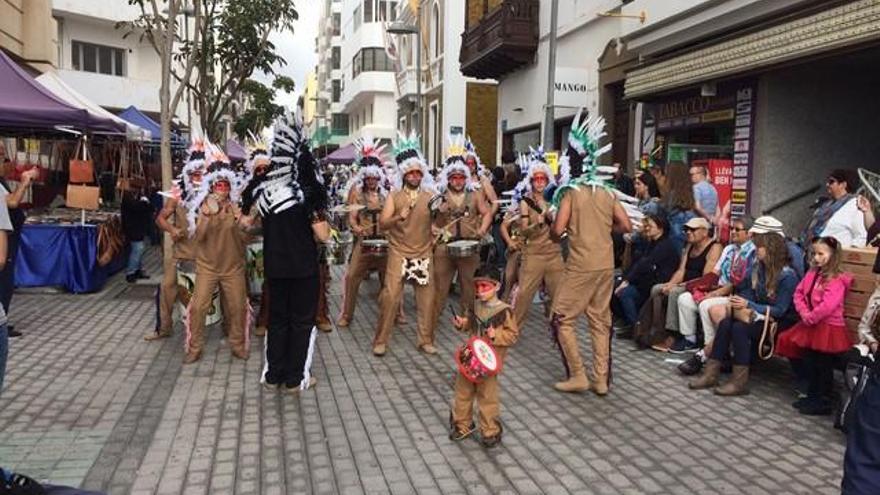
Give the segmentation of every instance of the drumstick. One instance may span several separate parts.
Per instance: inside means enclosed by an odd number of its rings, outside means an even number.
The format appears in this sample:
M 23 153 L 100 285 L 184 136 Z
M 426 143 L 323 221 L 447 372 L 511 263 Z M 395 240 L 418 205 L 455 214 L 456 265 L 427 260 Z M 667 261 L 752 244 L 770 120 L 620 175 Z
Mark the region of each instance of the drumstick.
M 440 239 L 445 231 L 450 227 L 462 219 L 464 217 L 458 217 L 447 224 L 440 229 L 441 230 L 440 234 L 437 235 L 432 243 L 432 244 L 436 244 Z

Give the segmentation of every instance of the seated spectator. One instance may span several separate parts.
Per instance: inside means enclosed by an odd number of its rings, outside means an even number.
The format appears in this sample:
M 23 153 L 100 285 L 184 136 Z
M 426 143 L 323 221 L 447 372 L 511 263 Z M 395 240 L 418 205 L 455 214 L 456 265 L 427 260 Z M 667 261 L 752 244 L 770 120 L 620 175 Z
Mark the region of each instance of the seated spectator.
M 664 216 L 649 215 L 643 221 L 642 235 L 646 241 L 646 251 L 644 255 L 636 259 L 624 276 L 622 281 L 615 290 L 612 300 L 612 309 L 615 315 L 623 319 L 625 326 L 622 333 L 627 333 L 638 320 L 639 310 L 649 296 L 653 286 L 668 281 L 676 270 L 680 263 L 680 254 L 668 235 L 668 224 Z
M 858 196 L 857 205 L 858 209 L 863 213 L 865 227 L 867 231 L 867 245 L 878 245 L 875 243 L 880 237 L 880 218 L 875 217 L 871 202 L 864 196 L 860 195 Z
M 767 315 L 777 321 L 781 329 L 788 328 L 797 317 L 793 313 L 792 301 L 797 281 L 795 273 L 788 265 L 788 256 L 783 236 L 775 233 L 753 234 L 757 260 L 752 271 L 750 289 L 730 298 L 730 316 L 725 317 L 719 324 L 712 348 L 712 352 L 699 377 L 689 382 L 690 389 L 703 389 L 715 387 L 715 394 L 726 396 L 743 395 L 748 393 L 749 368 L 752 357 L 752 342 L 760 337 Z M 729 382 L 717 387 L 722 362 L 733 348 L 733 372 Z
M 794 304 L 801 321 L 779 336 L 776 354 L 793 360 L 804 359 L 803 368 L 809 383 L 807 395 L 792 405 L 804 415 L 827 415 L 832 413 L 831 395 L 833 388 L 833 367 L 835 355 L 846 352 L 852 345 L 848 337 L 844 317 L 844 299 L 852 280 L 851 276 L 840 271 L 841 249 L 837 240 L 832 237 L 814 238 L 811 248 L 813 267 L 798 285 L 794 295 Z
M 689 171 L 690 177 L 693 184 L 693 193 L 695 201 L 695 211 L 701 216 L 714 224 L 718 214 L 718 195 L 716 189 L 708 180 L 708 172 L 705 166 L 692 166 Z
M 652 214 L 657 215 L 660 210 L 660 192 L 655 177 L 648 173 L 642 173 L 633 180 L 633 184 L 635 193 L 635 197 L 639 200 L 638 207 L 643 214 L 647 215 Z
M 831 172 L 826 181 L 826 188 L 829 198 L 817 207 L 810 222 L 803 235 L 803 246 L 810 246 L 815 237 L 835 237 L 843 247 L 864 247 L 867 243 L 867 234 L 865 223 L 864 213 L 858 206 L 858 199 L 854 193 L 858 186 L 859 181 L 851 171 L 838 169 Z
M 731 243 L 725 247 L 718 261 L 712 271 L 718 278 L 717 287 L 708 291 L 685 292 L 678 298 L 678 317 L 682 335 L 696 334 L 695 328 L 699 317 L 704 335 L 704 346 L 688 360 L 680 364 L 678 368 L 684 375 L 692 375 L 699 372 L 712 350 L 712 343 L 715 335 L 716 325 L 709 316 L 710 309 L 719 305 L 727 305 L 735 287 L 743 282 L 750 274 L 754 260 L 755 248 L 749 237 L 750 220 L 744 218 L 734 218 L 731 222 Z
M 666 172 L 665 168 L 663 164 L 657 163 L 651 163 L 647 170 L 650 175 L 654 178 L 660 192 L 660 197 L 665 197 L 668 190 L 667 183 Z
M 694 196 L 687 166 L 680 162 L 672 162 L 666 169 L 666 184 L 667 190 L 661 203 L 667 215 L 667 219 L 670 226 L 670 236 L 676 244 L 679 249 L 683 249 L 687 241 L 683 226 L 691 219 L 696 217 Z
M 683 227 L 683 231 L 687 237 L 688 243 L 677 270 L 665 284 L 659 284 L 653 287 L 651 292 L 652 296 L 667 296 L 667 302 L 665 328 L 669 332 L 681 334 L 677 339 L 675 335 L 668 335 L 665 341 L 653 346 L 653 349 L 663 352 L 680 353 L 697 349 L 695 328 L 688 328 L 684 330 L 693 333 L 687 334 L 681 333 L 678 315 L 678 298 L 686 292 L 685 282 L 698 279 L 706 274 L 711 273 L 721 255 L 722 249 L 721 245 L 712 238 L 710 230 L 711 226 L 707 220 L 701 217 L 696 217 L 689 220 Z

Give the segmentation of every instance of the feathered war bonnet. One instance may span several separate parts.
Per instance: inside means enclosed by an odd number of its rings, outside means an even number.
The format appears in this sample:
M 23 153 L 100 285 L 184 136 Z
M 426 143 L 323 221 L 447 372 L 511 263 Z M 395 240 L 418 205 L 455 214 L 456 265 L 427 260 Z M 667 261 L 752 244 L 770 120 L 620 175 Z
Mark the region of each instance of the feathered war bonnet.
M 584 186 L 600 187 L 610 189 L 609 181 L 613 178 L 616 168 L 598 165 L 598 158 L 611 149 L 611 143 L 600 147 L 600 141 L 605 135 L 605 119 L 597 115 L 592 115 L 581 121 L 581 109 L 574 118 L 567 140 L 568 146 L 560 161 L 560 187 L 555 190 L 552 204 L 557 205 L 566 191 Z
M 358 189 L 363 187 L 365 179 L 370 178 L 377 178 L 379 190 L 382 195 L 387 194 L 387 179 L 385 171 L 385 161 L 384 153 L 386 145 L 379 145 L 370 135 L 365 135 L 354 143 L 357 154 L 356 162 L 357 172 L 346 185 L 344 193 L 345 198 L 353 186 Z
M 244 170 L 233 166 L 227 156 L 219 147 L 207 141 L 204 146 L 204 155 L 205 171 L 201 184 L 189 200 L 185 202 L 187 213 L 188 231 L 190 236 L 194 235 L 200 207 L 211 192 L 214 185 L 221 181 L 227 181 L 230 186 L 229 199 L 234 203 L 238 203 L 248 182 L 248 177 Z
M 300 181 L 298 161 L 304 152 L 308 152 L 308 143 L 303 131 L 301 121 L 287 110 L 274 122 L 274 131 L 271 149 L 271 157 L 268 172 L 253 189 L 253 200 L 262 216 L 278 213 L 304 201 L 305 197 Z
M 473 190 L 470 171 L 466 161 L 466 153 L 465 140 L 461 134 L 451 134 L 447 136 L 448 146 L 443 169 L 440 172 L 437 179 L 438 181 L 437 185 L 440 192 L 445 192 L 448 188 L 449 178 L 454 175 L 463 175 L 466 181 L 468 190 Z
M 471 174 L 474 183 L 476 183 L 479 187 L 479 178 L 485 176 L 488 172 L 486 168 L 482 163 L 480 158 L 476 151 L 475 146 L 470 137 L 467 137 L 464 144 L 465 150 L 464 156 L 466 160 L 469 158 L 473 158 L 476 164 L 475 174 Z
M 200 138 L 196 138 L 192 142 L 188 151 L 187 158 L 175 183 L 172 192 L 172 197 L 184 203 L 193 198 L 200 186 L 196 184 L 192 181 L 192 175 L 197 174 L 204 174 L 206 166 L 206 158 L 205 154 L 206 146 L 206 141 Z
M 256 169 L 261 165 L 268 165 L 270 162 L 269 148 L 265 142 L 250 132 L 248 132 L 249 136 L 246 142 L 246 147 L 248 154 L 248 158 L 245 163 L 245 167 L 249 178 L 253 177 Z
M 518 203 L 521 199 L 532 192 L 532 181 L 536 175 L 543 174 L 547 180 L 547 187 L 551 188 L 556 186 L 556 182 L 555 177 L 547 162 L 545 152 L 541 145 L 536 149 L 529 147 L 530 151 L 527 155 L 521 153 L 518 160 L 522 179 L 514 188 L 514 195 L 513 199 Z
M 426 161 L 420 150 L 420 142 L 418 137 L 415 132 L 411 132 L 408 136 L 398 132 L 398 138 L 394 145 L 393 153 L 397 167 L 397 172 L 394 183 L 394 188 L 398 190 L 403 187 L 404 179 L 406 174 L 413 171 L 419 171 L 422 175 L 422 180 L 420 186 L 421 190 L 435 191 L 435 186 Z

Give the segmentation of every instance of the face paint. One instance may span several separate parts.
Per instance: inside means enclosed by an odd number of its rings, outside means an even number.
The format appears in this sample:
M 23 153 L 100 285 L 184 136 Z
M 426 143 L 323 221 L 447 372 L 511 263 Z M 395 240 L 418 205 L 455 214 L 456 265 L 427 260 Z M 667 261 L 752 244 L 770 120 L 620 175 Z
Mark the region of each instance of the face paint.
M 453 189 L 457 191 L 461 191 L 464 188 L 466 180 L 464 175 L 460 174 L 455 174 L 448 180 Z

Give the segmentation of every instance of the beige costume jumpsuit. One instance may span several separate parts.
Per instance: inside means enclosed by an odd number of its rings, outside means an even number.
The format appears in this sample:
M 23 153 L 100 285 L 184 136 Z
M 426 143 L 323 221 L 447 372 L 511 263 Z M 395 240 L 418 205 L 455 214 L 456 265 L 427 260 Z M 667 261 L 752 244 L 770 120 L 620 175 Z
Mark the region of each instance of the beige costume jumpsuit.
M 372 346 L 388 344 L 399 305 L 404 282 L 403 264 L 406 259 L 431 259 L 433 243 L 431 228 L 431 218 L 428 203 L 432 196 L 430 192 L 419 190 L 407 218 L 398 222 L 386 233 L 389 243 L 389 249 L 384 280 L 384 285 L 379 298 L 380 316 Z M 427 273 L 429 282 L 425 285 L 413 284 L 417 310 L 418 346 L 433 345 L 434 339 L 430 319 L 433 306 L 433 276 L 431 276 L 431 263 L 429 262 Z M 391 193 L 385 201 L 392 201 L 394 206 L 393 217 L 398 215 L 411 204 L 409 192 L 405 189 Z
M 558 325 L 558 343 L 562 352 L 569 378 L 585 373 L 579 350 L 575 326 L 580 315 L 586 314 L 592 341 L 594 378 L 598 383 L 607 385 L 609 365 L 611 317 L 610 304 L 613 287 L 613 250 L 611 237 L 614 206 L 617 201 L 613 194 L 601 188 L 581 187 L 567 193 L 563 200 L 571 202 L 571 216 L 568 227 L 569 235 L 569 254 L 562 279 L 553 302 L 553 313 Z
M 173 243 L 172 258 L 163 260 L 163 278 L 161 282 L 159 293 L 159 334 L 164 335 L 170 335 L 173 327 L 173 309 L 178 297 L 177 276 L 177 261 L 195 260 L 192 242 L 187 236 Z M 171 219 L 172 225 L 185 231 L 187 230 L 186 210 L 178 204 Z
M 431 318 L 432 334 L 436 333 L 439 317 L 446 303 L 453 278 L 457 271 L 460 289 L 459 314 L 468 315 L 467 310 L 472 310 L 474 305 L 474 288 L 473 276 L 480 263 L 479 252 L 465 258 L 453 258 L 448 255 L 446 243 L 439 243 L 434 250 L 433 273 L 435 290 L 433 312 Z M 458 197 L 462 204 L 454 204 L 454 195 L 449 191 L 445 191 L 445 210 L 438 213 L 434 221 L 436 227 L 443 228 L 456 218 L 462 218 L 448 229 L 452 235 L 452 240 L 465 239 L 479 241 L 478 232 L 483 218 L 478 203 L 481 199 L 481 192 L 465 192 Z
M 482 437 L 491 437 L 501 433 L 500 418 L 500 388 L 498 382 L 499 374 L 486 378 L 478 384 L 472 383 L 459 372 L 456 377 L 452 410 L 452 427 L 458 431 L 470 429 L 473 419 L 473 404 L 476 399 L 479 416 L 480 429 Z M 495 328 L 495 335 L 491 342 L 495 350 L 496 356 L 503 370 L 507 349 L 517 341 L 519 332 L 510 307 L 496 298 L 487 302 L 477 301 L 475 311 L 479 319 L 491 323 Z M 476 334 L 477 322 L 471 314 L 468 318 L 469 330 L 472 334 Z
M 544 220 L 544 213 L 550 206 L 542 199 L 537 202 L 543 212 L 537 212 L 524 202 L 520 204 L 521 218 L 521 229 L 525 234 L 526 240 L 525 245 L 522 249 L 522 259 L 518 276 L 518 288 L 514 305 L 514 311 L 517 327 L 522 328 L 527 317 L 535 293 L 539 288 L 542 282 L 546 283 L 547 289 L 552 301 L 555 301 L 557 287 L 564 271 L 564 264 L 560 245 L 552 240 L 550 236 L 550 227 Z
M 382 233 L 378 227 L 378 218 L 384 203 L 384 198 L 379 194 L 369 201 L 363 191 L 359 191 L 351 199 L 350 204 L 361 204 L 367 207 L 358 212 L 358 222 L 365 232 L 364 236 L 356 239 L 345 275 L 344 284 L 344 296 L 343 300 L 341 318 L 350 321 L 353 317 L 356 305 L 359 286 L 370 271 L 378 271 L 384 275 L 387 262 L 387 256 L 380 257 L 376 256 L 364 255 L 362 251 L 362 239 L 367 238 L 373 238 L 380 237 Z
M 204 346 L 205 318 L 212 302 L 212 296 L 218 285 L 221 292 L 221 300 L 228 331 L 228 341 L 232 352 L 241 356 L 246 356 L 248 352 L 248 309 L 245 270 L 245 258 L 246 236 L 239 227 L 230 206 L 226 205 L 215 215 L 200 214 L 196 232 L 194 248 L 196 252 L 196 280 L 194 292 L 189 311 L 189 330 L 186 341 L 187 354 L 199 356 Z

